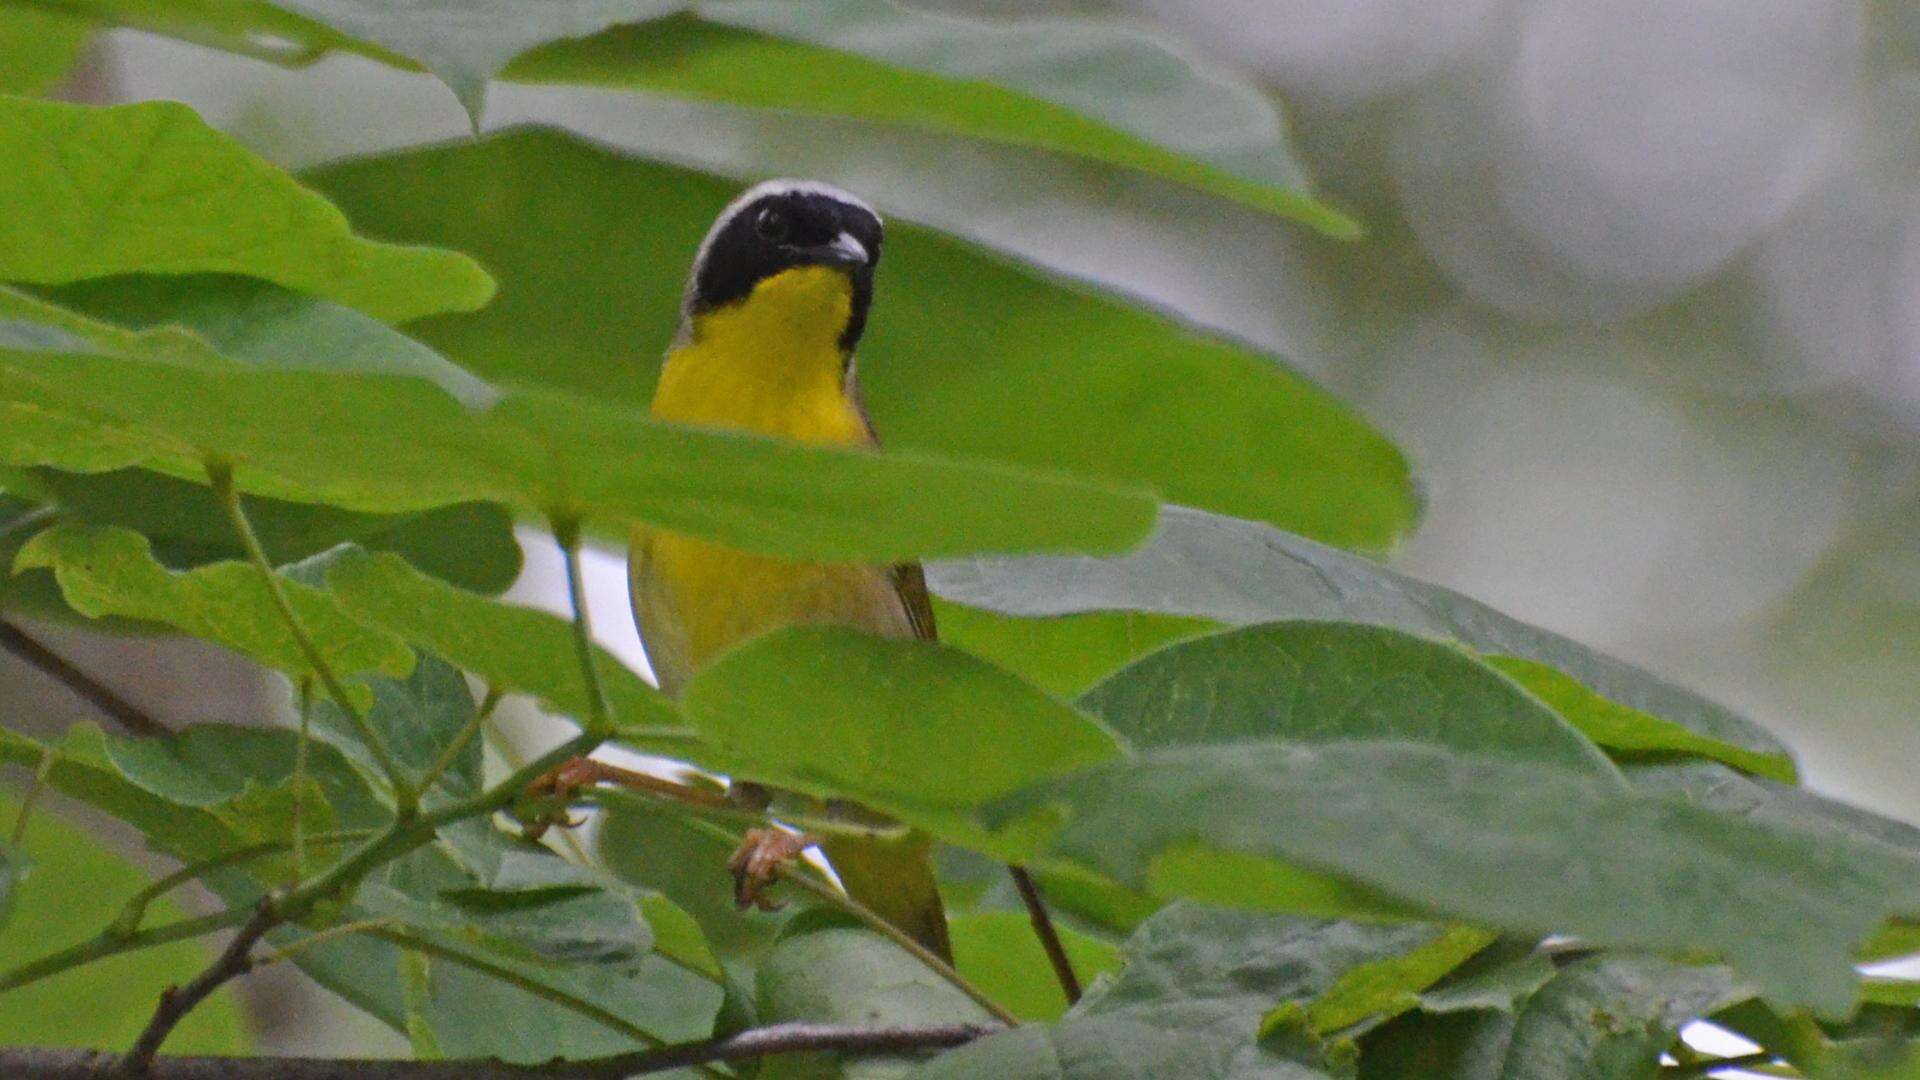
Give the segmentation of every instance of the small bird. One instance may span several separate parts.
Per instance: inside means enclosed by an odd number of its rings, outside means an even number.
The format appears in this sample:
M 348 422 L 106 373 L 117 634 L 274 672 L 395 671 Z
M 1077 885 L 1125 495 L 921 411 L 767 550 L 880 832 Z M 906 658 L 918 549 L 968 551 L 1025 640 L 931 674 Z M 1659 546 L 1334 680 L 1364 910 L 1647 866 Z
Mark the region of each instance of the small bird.
M 883 222 L 871 206 L 842 190 L 816 182 L 777 179 L 749 189 L 722 212 L 697 252 L 685 294 L 680 328 L 667 354 L 650 410 L 657 419 L 842 447 L 878 445 L 858 392 L 854 355 L 867 321 L 883 240 Z M 640 526 L 630 538 L 630 588 L 634 615 L 660 687 L 675 697 L 691 676 L 730 647 L 757 634 L 796 624 L 836 624 L 890 637 L 935 639 L 935 621 L 923 575 L 917 563 L 885 566 L 796 561 L 758 555 L 673 532 Z M 951 960 L 945 916 L 933 875 L 928 838 L 908 831 L 902 835 L 831 835 L 819 843 L 849 894 L 943 957 Z M 752 900 L 772 867 L 812 842 L 779 831 L 756 831 L 733 862 L 742 900 Z

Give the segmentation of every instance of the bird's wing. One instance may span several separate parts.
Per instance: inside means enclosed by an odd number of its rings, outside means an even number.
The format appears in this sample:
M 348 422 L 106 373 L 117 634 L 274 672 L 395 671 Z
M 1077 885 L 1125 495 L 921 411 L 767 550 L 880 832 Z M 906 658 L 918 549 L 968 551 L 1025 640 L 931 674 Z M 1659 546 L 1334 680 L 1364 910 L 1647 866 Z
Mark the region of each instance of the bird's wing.
M 899 563 L 889 568 L 889 576 L 906 612 L 911 629 L 918 640 L 936 641 L 938 636 L 932 604 L 922 567 L 919 563 Z

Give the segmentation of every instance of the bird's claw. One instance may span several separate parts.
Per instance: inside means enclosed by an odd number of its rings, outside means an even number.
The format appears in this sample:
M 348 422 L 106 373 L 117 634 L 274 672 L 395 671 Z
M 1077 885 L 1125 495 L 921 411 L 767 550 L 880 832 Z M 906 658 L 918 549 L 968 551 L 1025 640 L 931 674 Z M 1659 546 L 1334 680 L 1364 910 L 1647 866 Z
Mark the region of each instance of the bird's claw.
M 728 868 L 734 879 L 734 896 L 736 904 L 740 909 L 755 908 L 764 911 L 776 911 L 783 905 L 765 894 L 765 890 L 777 879 L 785 865 L 798 857 L 816 842 L 812 837 L 776 829 L 751 829 L 746 833 L 742 843 L 729 860 Z
M 526 788 L 515 803 L 514 815 L 523 823 L 523 834 L 527 839 L 537 841 L 553 826 L 567 829 L 577 828 L 587 820 L 572 814 L 568 807 L 580 791 L 604 779 L 604 770 L 600 763 L 588 758 L 574 758 L 545 773 Z

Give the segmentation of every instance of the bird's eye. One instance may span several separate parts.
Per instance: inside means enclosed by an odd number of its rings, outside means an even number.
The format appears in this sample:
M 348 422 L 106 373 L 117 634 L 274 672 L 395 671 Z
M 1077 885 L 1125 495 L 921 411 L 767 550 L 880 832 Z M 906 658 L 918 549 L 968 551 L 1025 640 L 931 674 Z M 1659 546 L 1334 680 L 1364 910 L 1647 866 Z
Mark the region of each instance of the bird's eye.
M 760 211 L 755 220 L 755 230 L 762 239 L 772 243 L 780 243 L 788 238 L 790 231 L 790 222 L 786 214 L 776 207 L 767 207 Z

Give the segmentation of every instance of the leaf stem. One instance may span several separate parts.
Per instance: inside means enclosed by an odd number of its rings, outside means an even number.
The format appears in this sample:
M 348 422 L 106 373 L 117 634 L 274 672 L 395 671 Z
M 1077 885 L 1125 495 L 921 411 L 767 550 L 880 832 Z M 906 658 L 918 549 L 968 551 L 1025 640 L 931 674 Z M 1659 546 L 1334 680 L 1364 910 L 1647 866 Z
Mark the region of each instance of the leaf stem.
M 503 692 L 490 685 L 475 714 L 446 746 L 420 779 L 419 789 L 424 793 L 430 790 L 453 765 L 465 749 L 485 725 L 503 697 Z
M 144 920 L 147 909 L 155 900 L 181 885 L 217 870 L 242 865 L 253 860 L 298 847 L 290 842 L 270 841 L 233 850 L 181 867 L 150 883 L 130 898 L 111 925 L 111 932 L 125 935 L 135 933 Z M 353 830 L 323 834 L 308 838 L 306 842 L 327 845 L 344 843 L 373 835 L 371 830 Z
M 107 931 L 70 947 L 29 962 L 0 975 L 0 993 L 20 988 L 92 961 L 124 953 L 198 937 L 237 925 L 252 914 L 247 909 L 231 909 L 211 915 L 178 921 L 148 930 L 123 935 Z
M 1077 1004 L 1082 996 L 1082 987 L 1036 882 L 1024 866 L 1010 863 L 1008 870 L 1027 909 L 1036 935 L 1042 945 L 1069 1006 Z
M 589 705 L 588 730 L 605 734 L 612 731 L 611 711 L 597 670 L 583 573 L 580 557 L 580 524 L 577 518 L 555 514 L 550 519 L 552 533 L 563 554 L 572 618 L 573 637 Z
M 351 723 L 393 790 L 397 815 L 403 820 L 416 815 L 418 808 L 418 791 L 408 783 L 377 733 L 353 703 L 344 686 L 294 610 L 281 578 L 265 551 L 238 495 L 231 464 L 211 458 L 204 467 L 213 490 L 255 568 L 259 571 L 270 598 L 310 668 Z
M 33 813 L 46 788 L 49 774 L 60 758 L 60 749 L 50 746 L 44 749 L 34 771 L 31 783 L 19 806 L 14 824 L 10 833 L 8 842 L 11 847 L 18 848 L 24 838 Z

